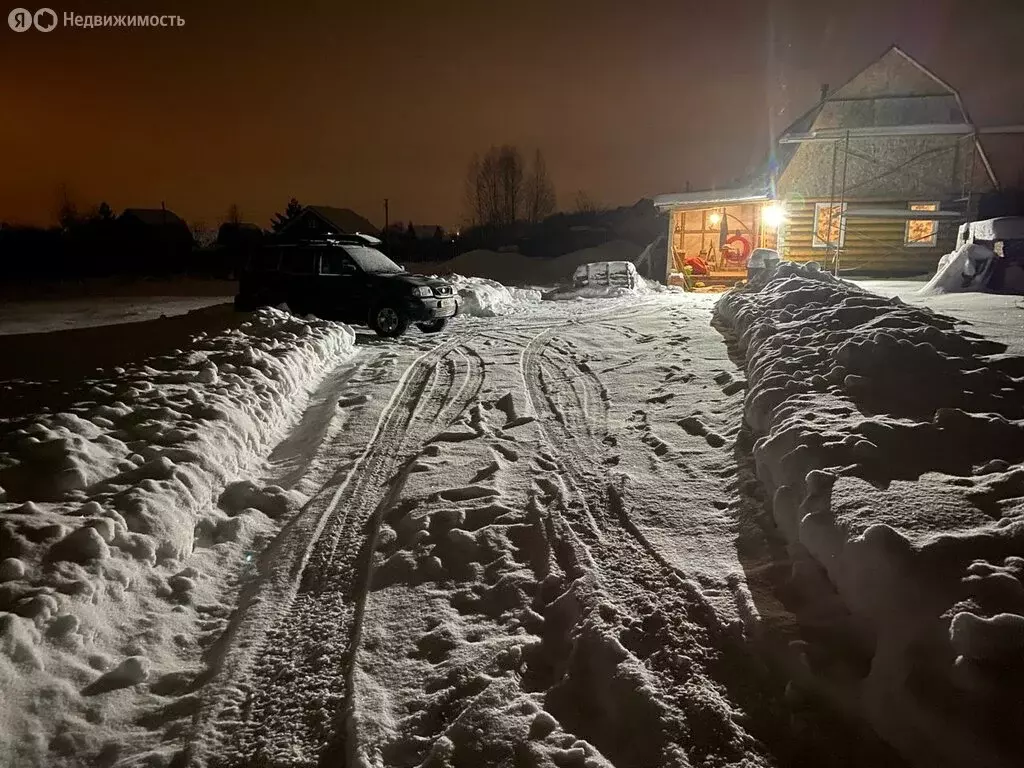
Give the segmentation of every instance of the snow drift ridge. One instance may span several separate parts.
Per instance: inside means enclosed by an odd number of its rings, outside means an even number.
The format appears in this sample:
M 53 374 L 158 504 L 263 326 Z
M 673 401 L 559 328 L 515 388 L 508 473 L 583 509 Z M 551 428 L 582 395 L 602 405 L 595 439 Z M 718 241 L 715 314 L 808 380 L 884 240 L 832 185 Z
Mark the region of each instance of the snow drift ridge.
M 750 381 L 744 416 L 757 439 L 753 451 L 758 477 L 765 487 L 776 526 L 789 544 L 795 582 L 816 595 L 811 611 L 855 638 L 869 665 L 843 684 L 852 706 L 859 707 L 882 735 L 920 766 L 1016 765 L 1024 745 L 1017 724 L 1024 712 L 1020 691 L 1024 654 L 1024 490 L 1024 360 L 1002 355 L 1003 346 L 955 329 L 956 321 L 863 291 L 809 266 L 784 264 L 771 279 L 730 292 L 717 304 L 716 317 L 735 334 Z

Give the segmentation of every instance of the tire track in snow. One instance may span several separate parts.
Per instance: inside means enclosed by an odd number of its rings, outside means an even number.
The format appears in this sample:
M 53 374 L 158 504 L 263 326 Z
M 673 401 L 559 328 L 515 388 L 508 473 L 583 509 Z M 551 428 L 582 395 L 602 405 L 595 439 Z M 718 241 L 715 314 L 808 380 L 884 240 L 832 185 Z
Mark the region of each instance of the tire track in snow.
M 479 353 L 471 347 L 464 345 L 459 345 L 454 351 L 462 361 L 463 365 L 462 374 L 458 387 L 450 395 L 437 417 L 437 422 L 444 427 L 451 426 L 478 396 L 483 385 L 484 377 L 484 362 Z
M 218 677 L 210 682 L 209 695 L 196 720 L 196 734 L 186 762 L 201 765 L 245 765 L 261 761 L 315 766 L 323 746 L 334 739 L 340 713 L 345 709 L 344 676 L 351 640 L 358 636 L 357 607 L 363 583 L 354 583 L 360 555 L 374 538 L 373 523 L 381 503 L 402 484 L 402 472 L 392 474 L 416 421 L 428 427 L 434 420 L 422 420 L 424 408 L 439 414 L 453 381 L 434 389 L 439 364 L 457 348 L 462 337 L 451 337 L 424 352 L 407 367 L 379 417 L 365 449 L 351 466 L 340 471 L 314 496 L 261 557 L 262 578 L 245 595 L 225 638 L 228 644 Z M 472 391 L 470 365 L 459 391 Z
M 551 513 L 567 518 L 568 528 L 589 549 L 598 583 L 618 605 L 629 611 L 648 610 L 643 606 L 655 606 L 644 620 L 645 624 L 654 616 L 653 630 L 664 635 L 661 643 L 650 641 L 645 630 L 629 648 L 655 673 L 661 689 L 655 694 L 668 712 L 675 712 L 681 721 L 672 738 L 685 750 L 688 760 L 698 762 L 707 757 L 743 760 L 761 754 L 770 763 L 765 748 L 735 723 L 734 713 L 720 684 L 716 683 L 706 661 L 716 657 L 721 649 L 735 643 L 693 581 L 662 556 L 630 518 L 626 496 L 626 475 L 608 476 L 609 445 L 618 441 L 609 433 L 607 417 L 594 429 L 587 427 L 580 397 L 556 418 L 543 418 L 544 410 L 551 410 L 551 377 L 544 374 L 544 363 L 560 362 L 563 372 L 576 371 L 576 382 L 600 399 L 606 390 L 588 366 L 580 366 L 565 353 L 550 354 L 553 330 L 535 336 L 522 355 L 523 378 L 543 436 L 559 468 L 557 473 L 571 495 L 583 502 L 576 510 L 570 502 L 550 504 Z M 607 522 L 599 535 L 592 535 L 592 526 L 574 518 L 581 515 L 589 524 L 597 515 Z M 602 748 L 602 733 L 584 733 L 597 747 Z M 674 651 L 669 654 L 659 653 L 662 642 Z M 680 654 L 686 663 L 677 663 Z

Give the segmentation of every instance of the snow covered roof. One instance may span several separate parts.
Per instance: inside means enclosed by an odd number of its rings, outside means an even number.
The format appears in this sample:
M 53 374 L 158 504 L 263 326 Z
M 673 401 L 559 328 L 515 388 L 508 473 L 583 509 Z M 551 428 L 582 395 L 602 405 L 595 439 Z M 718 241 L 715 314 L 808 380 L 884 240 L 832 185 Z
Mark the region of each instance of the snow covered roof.
M 328 206 L 308 206 L 308 208 L 344 233 L 373 233 L 379 231 L 370 221 L 351 209 Z
M 1001 217 L 986 220 L 971 222 L 969 228 L 974 240 L 989 241 L 1024 239 L 1024 217 Z
M 659 208 L 700 207 L 719 205 L 755 202 L 768 200 L 773 197 L 767 189 L 743 188 L 735 189 L 704 190 L 692 192 L 663 194 L 654 197 L 654 205 Z

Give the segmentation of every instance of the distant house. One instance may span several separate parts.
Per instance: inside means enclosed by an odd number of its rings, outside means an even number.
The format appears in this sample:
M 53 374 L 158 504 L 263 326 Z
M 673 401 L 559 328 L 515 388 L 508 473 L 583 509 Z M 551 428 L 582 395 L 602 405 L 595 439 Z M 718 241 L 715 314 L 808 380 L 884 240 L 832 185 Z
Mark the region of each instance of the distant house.
M 667 194 L 655 198 L 655 205 L 669 212 L 669 269 L 679 270 L 688 258 L 697 256 L 715 272 L 742 274 L 745 254 L 758 247 L 777 248 L 787 260 L 815 261 L 836 272 L 908 274 L 929 272 L 955 242 L 958 224 L 975 214 L 981 194 L 996 188 L 995 176 L 958 92 L 895 45 L 844 85 L 830 93 L 824 86 L 821 100 L 785 130 L 761 171 L 738 188 Z
M 265 235 L 262 229 L 255 224 L 243 222 L 225 222 L 219 227 L 216 242 L 217 246 L 230 249 L 244 249 L 259 246 L 262 242 Z
M 359 233 L 377 236 L 379 231 L 372 223 L 351 209 L 311 205 L 305 207 L 301 213 L 281 229 L 277 234 L 277 238 L 287 242 L 299 240 L 322 239 L 338 235 Z
M 126 248 L 133 252 L 135 258 L 155 257 L 166 260 L 164 265 L 171 269 L 178 259 L 183 260 L 189 256 L 195 244 L 193 236 L 186 222 L 168 209 L 126 208 L 117 220 L 120 240 Z
M 434 239 L 440 229 L 441 234 L 441 239 L 448 239 L 446 234 L 444 228 L 439 225 L 423 225 L 413 224 L 413 230 L 418 240 Z

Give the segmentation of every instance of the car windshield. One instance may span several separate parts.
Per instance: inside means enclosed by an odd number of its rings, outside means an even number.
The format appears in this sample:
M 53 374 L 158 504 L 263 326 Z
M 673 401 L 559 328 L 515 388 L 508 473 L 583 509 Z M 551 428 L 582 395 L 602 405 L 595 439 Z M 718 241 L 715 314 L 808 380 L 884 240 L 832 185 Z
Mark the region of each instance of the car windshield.
M 400 273 L 404 271 L 401 267 L 388 258 L 383 252 L 371 247 L 360 245 L 345 245 L 344 249 L 363 271 L 373 273 Z

